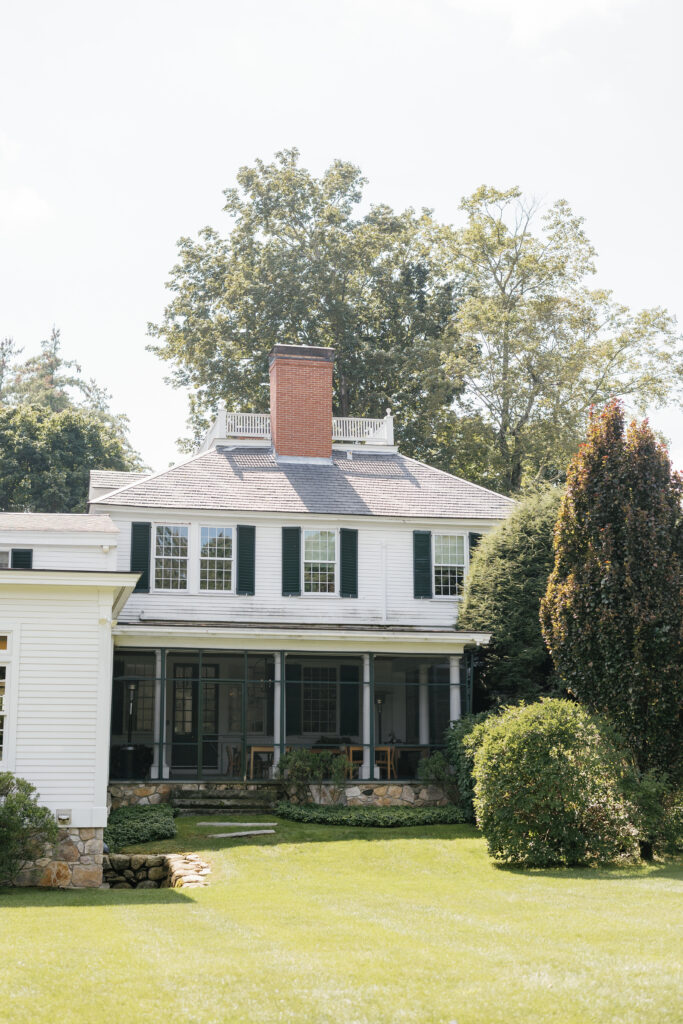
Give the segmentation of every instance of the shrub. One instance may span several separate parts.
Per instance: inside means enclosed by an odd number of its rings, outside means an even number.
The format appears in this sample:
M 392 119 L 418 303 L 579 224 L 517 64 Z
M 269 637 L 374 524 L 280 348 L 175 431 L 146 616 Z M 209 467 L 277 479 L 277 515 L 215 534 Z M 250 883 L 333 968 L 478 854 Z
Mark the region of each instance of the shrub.
M 11 884 L 24 862 L 40 856 L 46 844 L 54 844 L 58 837 L 58 828 L 52 812 L 48 808 L 38 806 L 36 788 L 26 780 L 16 777 L 7 771 L 0 774 L 0 884 Z
M 485 701 L 490 704 L 515 703 L 522 699 L 530 701 L 541 695 L 556 692 L 553 665 L 541 632 L 539 617 L 540 605 L 553 564 L 553 532 L 559 509 L 561 491 L 556 487 L 531 496 L 519 503 L 506 521 L 482 539 L 474 554 L 467 579 L 463 603 L 458 619 L 458 629 L 476 629 L 491 632 L 491 642 L 481 653 L 481 670 L 478 683 L 483 687 Z
M 348 776 L 350 763 L 344 755 L 333 751 L 314 751 L 307 748 L 300 748 L 287 752 L 281 759 L 278 766 L 279 776 L 295 788 L 295 797 L 300 801 L 309 800 L 309 786 L 313 784 L 320 785 L 326 780 L 340 786 Z
M 173 808 L 167 803 L 150 806 L 135 806 L 123 807 L 111 812 L 107 826 L 104 830 L 104 839 L 112 853 L 126 846 L 145 843 L 162 839 L 173 838 L 176 834 Z
M 651 859 L 655 851 L 663 853 L 674 854 L 680 851 L 683 846 L 683 795 L 680 788 L 672 784 L 667 775 L 654 769 L 644 772 L 635 769 L 627 775 L 623 788 L 635 811 L 633 820 L 638 830 L 641 854 L 646 859 Z
M 624 754 L 598 721 L 578 705 L 559 699 L 543 699 L 539 703 L 509 708 L 478 726 L 464 742 L 474 756 L 475 806 L 477 822 L 486 839 L 490 855 L 500 861 L 533 867 L 555 865 L 577 865 L 595 861 L 608 861 L 626 853 L 635 854 L 637 831 L 631 821 L 633 809 L 619 790 L 627 767 Z
M 353 827 L 392 828 L 412 827 L 442 824 L 463 824 L 464 818 L 460 809 L 454 806 L 436 807 L 393 807 L 318 805 L 295 805 L 285 802 L 277 804 L 277 816 L 293 821 L 314 824 L 324 824 Z
M 454 804 L 458 799 L 458 791 L 452 766 L 443 752 L 436 751 L 428 757 L 420 759 L 417 769 L 417 777 L 421 781 L 441 787 L 450 801 Z
M 444 734 L 445 750 L 445 757 L 451 768 L 454 785 L 457 792 L 457 803 L 462 810 L 466 821 L 474 821 L 475 817 L 473 804 L 474 784 L 472 775 L 473 769 L 473 753 L 465 746 L 464 741 L 476 726 L 487 718 L 490 712 L 481 712 L 474 715 L 468 715 L 452 723 Z

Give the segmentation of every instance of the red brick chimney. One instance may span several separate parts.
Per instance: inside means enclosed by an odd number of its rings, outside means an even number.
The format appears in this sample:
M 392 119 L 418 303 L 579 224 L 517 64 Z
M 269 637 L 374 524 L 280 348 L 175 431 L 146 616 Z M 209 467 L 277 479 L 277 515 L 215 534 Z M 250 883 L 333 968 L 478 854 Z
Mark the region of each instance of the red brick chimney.
M 331 458 L 332 440 L 332 390 L 334 350 L 330 348 L 279 344 L 274 347 L 269 356 L 271 433 L 276 456 L 281 457 Z

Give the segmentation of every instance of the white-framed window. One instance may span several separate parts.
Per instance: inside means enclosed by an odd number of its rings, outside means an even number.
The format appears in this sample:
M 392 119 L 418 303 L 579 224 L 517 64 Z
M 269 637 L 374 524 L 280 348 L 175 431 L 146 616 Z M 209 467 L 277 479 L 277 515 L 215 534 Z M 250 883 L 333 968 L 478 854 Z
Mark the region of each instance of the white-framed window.
M 433 534 L 433 556 L 434 596 L 458 597 L 462 595 L 464 585 L 466 565 L 465 535 Z
M 8 691 L 10 668 L 11 642 L 11 634 L 0 629 L 0 764 L 7 758 L 7 720 L 9 695 Z
M 201 591 L 226 592 L 232 592 L 234 588 L 234 536 L 232 527 L 220 526 L 200 526 L 200 572 L 199 585 Z
M 317 529 L 303 529 L 303 589 L 305 594 L 334 594 L 336 590 L 336 555 L 337 547 L 335 530 Z
M 189 529 L 187 525 L 156 524 L 155 529 L 154 570 L 154 589 L 159 590 L 188 590 L 188 559 Z
M 0 570 L 10 568 L 11 558 L 9 549 L 0 549 Z
M 312 666 L 304 666 L 302 676 L 302 732 L 334 736 L 337 732 L 338 698 L 337 671 L 335 667 L 327 666 L 320 667 Z

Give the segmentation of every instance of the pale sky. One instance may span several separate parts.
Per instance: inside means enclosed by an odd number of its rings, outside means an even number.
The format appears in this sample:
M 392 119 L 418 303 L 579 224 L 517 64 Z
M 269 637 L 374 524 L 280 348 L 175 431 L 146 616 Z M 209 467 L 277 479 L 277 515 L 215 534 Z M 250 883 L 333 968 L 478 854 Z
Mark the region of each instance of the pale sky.
M 681 240 L 683 236 L 680 49 L 683 20 L 679 0 L 239 0 L 119 0 L 110 4 L 45 0 L 21 4 L 4 1 L 0 19 L 0 336 L 11 335 L 31 355 L 54 323 L 62 330 L 63 352 L 113 394 L 112 408 L 130 416 L 132 441 L 155 470 L 178 458 L 174 440 L 186 432 L 187 398 L 164 383 L 167 366 L 145 350 L 147 322 L 159 320 L 166 300 L 165 283 L 176 256 L 175 241 L 207 225 L 226 228 L 222 194 L 240 166 L 289 146 L 299 147 L 304 165 L 319 174 L 335 157 L 357 162 L 369 180 L 366 198 L 399 208 L 429 206 L 442 221 L 460 223 L 459 200 L 484 182 L 503 189 L 515 185 L 545 201 L 567 198 L 599 253 L 596 284 L 614 289 L 616 299 L 635 308 L 662 304 L 683 321 Z M 671 438 L 675 462 L 683 466 L 683 414 L 671 409 L 650 419 Z

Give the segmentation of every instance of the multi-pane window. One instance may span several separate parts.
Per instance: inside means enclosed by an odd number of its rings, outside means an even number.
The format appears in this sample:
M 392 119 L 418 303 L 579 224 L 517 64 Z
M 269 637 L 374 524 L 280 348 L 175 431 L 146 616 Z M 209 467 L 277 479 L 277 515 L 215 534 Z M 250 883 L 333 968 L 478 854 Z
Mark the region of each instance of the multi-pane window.
M 305 593 L 335 593 L 336 542 L 336 534 L 334 530 L 304 530 L 303 576 Z
M 313 732 L 323 734 L 335 734 L 337 730 L 337 673 L 334 667 L 326 667 L 304 666 L 303 675 L 302 699 L 303 703 L 303 733 Z
M 188 526 L 157 525 L 155 535 L 155 555 L 154 584 L 156 589 L 167 590 L 187 590 L 188 544 Z
M 434 595 L 439 596 L 460 596 L 464 585 L 465 569 L 465 536 L 443 535 L 434 535 Z
M 233 584 L 233 533 L 230 527 L 201 527 L 200 582 L 200 589 L 211 591 L 231 591 Z

